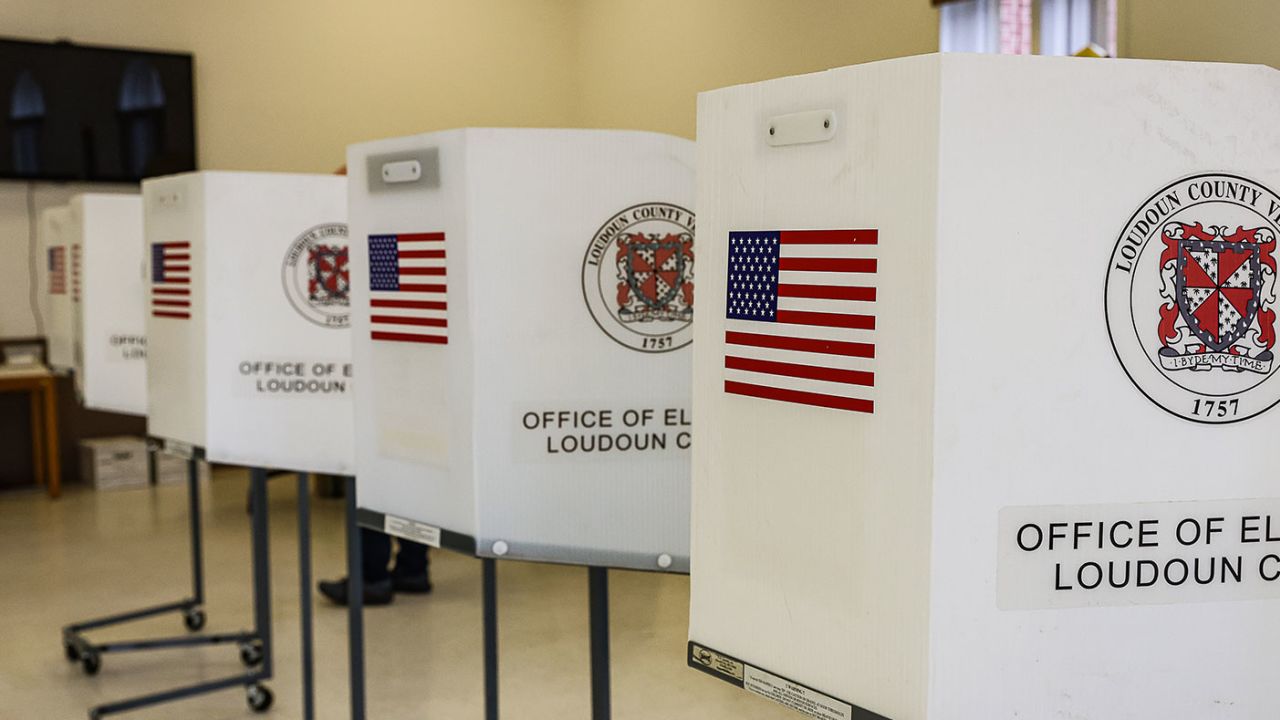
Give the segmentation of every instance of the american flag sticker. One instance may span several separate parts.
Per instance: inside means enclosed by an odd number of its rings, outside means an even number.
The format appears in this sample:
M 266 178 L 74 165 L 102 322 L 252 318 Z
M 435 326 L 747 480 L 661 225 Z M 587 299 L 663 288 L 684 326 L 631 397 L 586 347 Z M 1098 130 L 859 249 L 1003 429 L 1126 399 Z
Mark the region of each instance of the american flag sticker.
M 67 294 L 66 271 L 66 249 L 62 246 L 47 247 L 47 254 L 49 289 L 49 294 Z
M 378 341 L 447 344 L 446 262 L 445 235 L 441 232 L 371 235 L 368 241 L 370 269 L 371 340 Z
M 855 412 L 873 413 L 877 259 L 878 230 L 801 230 L 787 231 L 731 232 L 729 238 L 724 359 L 726 393 Z
M 187 319 L 191 317 L 191 255 L 189 242 L 164 242 L 151 244 L 151 313 L 153 317 Z

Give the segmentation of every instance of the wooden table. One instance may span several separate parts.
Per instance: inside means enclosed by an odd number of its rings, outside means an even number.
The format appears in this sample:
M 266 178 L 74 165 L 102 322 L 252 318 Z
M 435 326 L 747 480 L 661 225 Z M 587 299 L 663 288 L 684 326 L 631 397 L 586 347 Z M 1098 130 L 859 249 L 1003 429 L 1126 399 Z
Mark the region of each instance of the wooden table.
M 54 499 L 61 495 L 61 471 L 59 455 L 56 391 L 56 377 L 44 366 L 24 367 L 0 366 L 0 392 L 29 392 L 32 435 L 33 466 L 37 484 L 46 485 L 49 496 Z

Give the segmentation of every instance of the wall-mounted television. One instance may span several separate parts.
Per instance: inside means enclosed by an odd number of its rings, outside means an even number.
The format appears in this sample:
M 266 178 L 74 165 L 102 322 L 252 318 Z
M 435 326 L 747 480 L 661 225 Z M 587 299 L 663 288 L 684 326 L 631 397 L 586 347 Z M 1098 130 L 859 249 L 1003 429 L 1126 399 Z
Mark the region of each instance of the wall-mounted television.
M 60 42 L 50 43 L 0 39 L 0 178 L 35 180 L 70 180 L 123 182 L 196 169 L 193 73 L 193 56 L 186 54 L 91 46 Z

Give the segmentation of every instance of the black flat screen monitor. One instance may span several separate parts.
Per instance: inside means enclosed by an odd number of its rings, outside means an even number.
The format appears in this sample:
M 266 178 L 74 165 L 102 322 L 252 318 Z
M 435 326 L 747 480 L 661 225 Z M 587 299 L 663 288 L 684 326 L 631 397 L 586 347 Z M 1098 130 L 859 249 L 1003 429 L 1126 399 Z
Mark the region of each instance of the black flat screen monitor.
M 124 182 L 196 169 L 193 76 L 192 55 L 58 43 L 47 43 L 0 39 L 0 177 L 13 179 Z

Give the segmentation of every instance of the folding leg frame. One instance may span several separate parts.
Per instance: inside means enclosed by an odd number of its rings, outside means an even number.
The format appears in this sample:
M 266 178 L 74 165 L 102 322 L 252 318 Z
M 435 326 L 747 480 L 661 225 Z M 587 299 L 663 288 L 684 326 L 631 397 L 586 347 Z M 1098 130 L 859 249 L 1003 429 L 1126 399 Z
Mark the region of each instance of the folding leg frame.
M 182 612 L 188 630 L 199 630 L 205 625 L 200 514 L 197 458 L 188 461 L 188 482 L 192 559 L 193 597 L 180 601 L 69 625 L 63 631 L 63 644 L 68 660 L 80 663 L 87 674 L 93 674 L 100 670 L 102 653 L 237 643 L 243 664 L 253 669 L 242 674 L 109 703 L 90 709 L 91 720 L 118 713 L 238 686 L 245 687 L 250 708 L 263 712 L 272 704 L 273 695 L 261 682 L 272 677 L 268 519 L 266 470 L 251 468 L 253 590 L 254 594 L 254 630 L 247 632 L 125 641 L 95 644 L 83 636 L 85 631 L 173 612 Z

